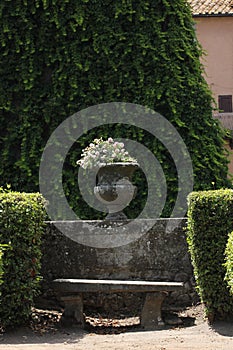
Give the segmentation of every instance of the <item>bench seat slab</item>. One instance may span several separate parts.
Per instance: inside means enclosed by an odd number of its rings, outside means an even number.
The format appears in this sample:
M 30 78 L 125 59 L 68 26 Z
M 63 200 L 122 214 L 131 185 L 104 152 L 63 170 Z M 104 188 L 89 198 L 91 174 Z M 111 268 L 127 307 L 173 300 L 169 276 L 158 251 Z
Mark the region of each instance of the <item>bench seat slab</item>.
M 53 287 L 58 293 L 60 292 L 68 294 L 82 293 L 89 292 L 104 292 L 108 293 L 127 292 L 144 292 L 167 291 L 172 291 L 181 290 L 183 287 L 183 283 L 179 282 L 165 282 L 143 281 L 139 281 L 107 280 L 101 280 L 79 279 L 57 279 L 53 281 Z

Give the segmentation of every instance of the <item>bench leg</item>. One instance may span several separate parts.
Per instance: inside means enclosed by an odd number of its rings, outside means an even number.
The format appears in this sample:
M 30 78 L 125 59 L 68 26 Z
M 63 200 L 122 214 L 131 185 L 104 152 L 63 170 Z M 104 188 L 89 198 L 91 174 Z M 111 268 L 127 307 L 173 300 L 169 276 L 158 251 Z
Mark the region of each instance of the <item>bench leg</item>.
M 164 325 L 164 323 L 161 316 L 161 307 L 163 302 L 165 298 L 168 293 L 166 292 L 147 292 L 144 304 L 141 315 L 141 324 L 143 328 L 148 330 L 157 328 Z
M 83 312 L 83 301 L 82 294 L 78 294 L 76 295 L 66 296 L 61 298 L 65 305 L 65 309 L 62 315 L 61 322 L 62 324 L 66 325 L 70 325 L 74 324 L 80 327 L 80 328 L 84 328 L 84 324 L 85 322 Z

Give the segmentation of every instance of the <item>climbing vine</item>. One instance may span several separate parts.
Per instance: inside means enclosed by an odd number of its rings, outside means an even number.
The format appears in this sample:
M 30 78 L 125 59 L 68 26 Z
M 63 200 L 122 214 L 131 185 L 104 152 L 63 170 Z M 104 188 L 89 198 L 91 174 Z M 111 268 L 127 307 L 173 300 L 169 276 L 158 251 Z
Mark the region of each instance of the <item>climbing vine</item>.
M 0 185 L 10 184 L 14 190 L 33 191 L 38 190 L 38 171 L 42 152 L 47 140 L 56 127 L 70 115 L 87 107 L 105 102 L 122 101 L 140 104 L 158 111 L 174 125 L 182 136 L 191 154 L 195 176 L 195 190 L 227 186 L 227 163 L 223 148 L 223 135 L 217 123 L 212 117 L 212 96 L 203 77 L 203 69 L 199 60 L 202 53 L 196 38 L 190 9 L 185 0 L 134 1 L 130 0 L 2 0 L 0 6 L 0 41 L 1 45 L 0 86 L 0 152 L 1 156 Z M 154 152 L 161 162 L 166 176 L 169 189 L 167 207 L 167 215 L 173 205 L 177 194 L 176 169 L 168 154 L 160 143 L 147 133 L 136 128 L 115 127 L 110 129 L 106 126 L 92 131 L 77 141 L 68 156 L 64 168 L 64 186 L 70 203 L 81 216 L 95 215 L 82 202 L 81 196 L 74 185 L 77 174 L 76 161 L 81 153 L 81 149 L 94 138 L 106 135 L 112 137 L 121 136 L 135 139 L 143 143 Z M 141 188 L 143 195 L 135 199 L 135 206 L 141 208 L 142 198 L 146 199 L 146 180 L 141 179 Z

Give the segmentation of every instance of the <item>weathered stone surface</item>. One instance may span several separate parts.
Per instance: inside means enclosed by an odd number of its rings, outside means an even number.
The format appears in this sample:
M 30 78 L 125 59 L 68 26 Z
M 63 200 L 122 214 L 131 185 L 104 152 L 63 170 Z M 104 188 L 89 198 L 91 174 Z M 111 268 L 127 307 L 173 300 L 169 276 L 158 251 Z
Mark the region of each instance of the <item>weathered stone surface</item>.
M 76 294 L 74 295 L 66 296 L 62 297 L 62 299 L 65 305 L 65 310 L 63 314 L 61 319 L 61 323 L 66 326 L 75 324 L 81 328 L 83 328 L 85 322 L 83 312 L 83 301 L 82 294 Z
M 164 300 L 168 293 L 164 292 L 154 292 L 152 293 L 147 293 L 146 296 L 141 315 L 141 324 L 144 329 L 148 330 L 152 330 L 165 325 L 162 319 L 161 311 L 161 307 Z
M 187 282 L 185 290 L 185 295 L 189 296 L 183 298 L 185 307 L 187 300 L 193 301 L 195 294 L 193 280 L 193 272 L 189 256 L 184 229 L 186 225 L 186 219 L 179 220 L 179 225 L 173 230 L 167 231 L 166 227 L 168 220 L 176 226 L 176 219 L 158 219 L 151 229 L 137 239 L 126 245 L 118 246 L 114 248 L 95 248 L 75 242 L 63 234 L 51 223 L 47 223 L 43 244 L 42 272 L 43 278 L 43 296 L 48 299 L 55 296 L 51 284 L 52 280 L 59 278 L 113 279 L 132 280 L 171 281 L 178 281 Z M 115 302 L 125 308 L 139 309 L 142 304 L 143 297 L 141 293 L 122 293 L 122 295 L 117 295 Z M 84 300 L 84 304 L 97 306 L 108 309 L 111 304 L 108 300 L 109 296 L 102 293 L 96 295 L 89 293 Z M 176 302 L 179 296 L 179 304 L 182 303 L 182 296 L 184 292 L 173 292 L 166 298 L 165 302 L 169 305 Z M 91 232 L 94 236 L 95 231 Z
M 58 295 L 65 303 L 65 309 L 62 315 L 63 322 L 67 320 L 79 325 L 82 328 L 84 324 L 81 313 L 83 309 L 82 296 L 89 292 L 125 293 L 126 291 L 137 292 L 142 292 L 146 293 L 145 301 L 141 313 L 141 324 L 144 329 L 154 329 L 164 325 L 162 318 L 161 309 L 162 304 L 169 291 L 178 290 L 183 290 L 183 283 L 179 282 L 153 282 L 149 281 L 115 280 L 65 279 L 55 279 L 53 283 L 54 288 Z
M 161 282 L 157 281 L 119 280 L 85 279 L 57 279 L 53 281 L 53 287 L 59 294 L 64 295 L 72 295 L 76 293 L 99 292 L 113 293 L 124 292 L 143 292 L 168 291 L 183 290 L 184 285 L 180 282 Z

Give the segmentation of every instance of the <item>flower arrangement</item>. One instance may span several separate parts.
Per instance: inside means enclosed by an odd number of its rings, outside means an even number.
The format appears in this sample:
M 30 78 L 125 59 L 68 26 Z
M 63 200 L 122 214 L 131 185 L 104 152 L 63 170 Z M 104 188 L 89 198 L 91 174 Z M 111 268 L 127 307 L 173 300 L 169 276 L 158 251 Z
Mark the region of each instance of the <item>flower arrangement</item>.
M 77 161 L 78 165 L 85 169 L 89 168 L 90 169 L 97 168 L 104 164 L 110 163 L 123 162 L 130 162 L 137 163 L 137 160 L 129 155 L 129 154 L 125 149 L 124 143 L 115 141 L 111 137 L 104 141 L 101 137 L 100 139 L 96 139 L 87 147 L 82 151 L 81 159 Z

